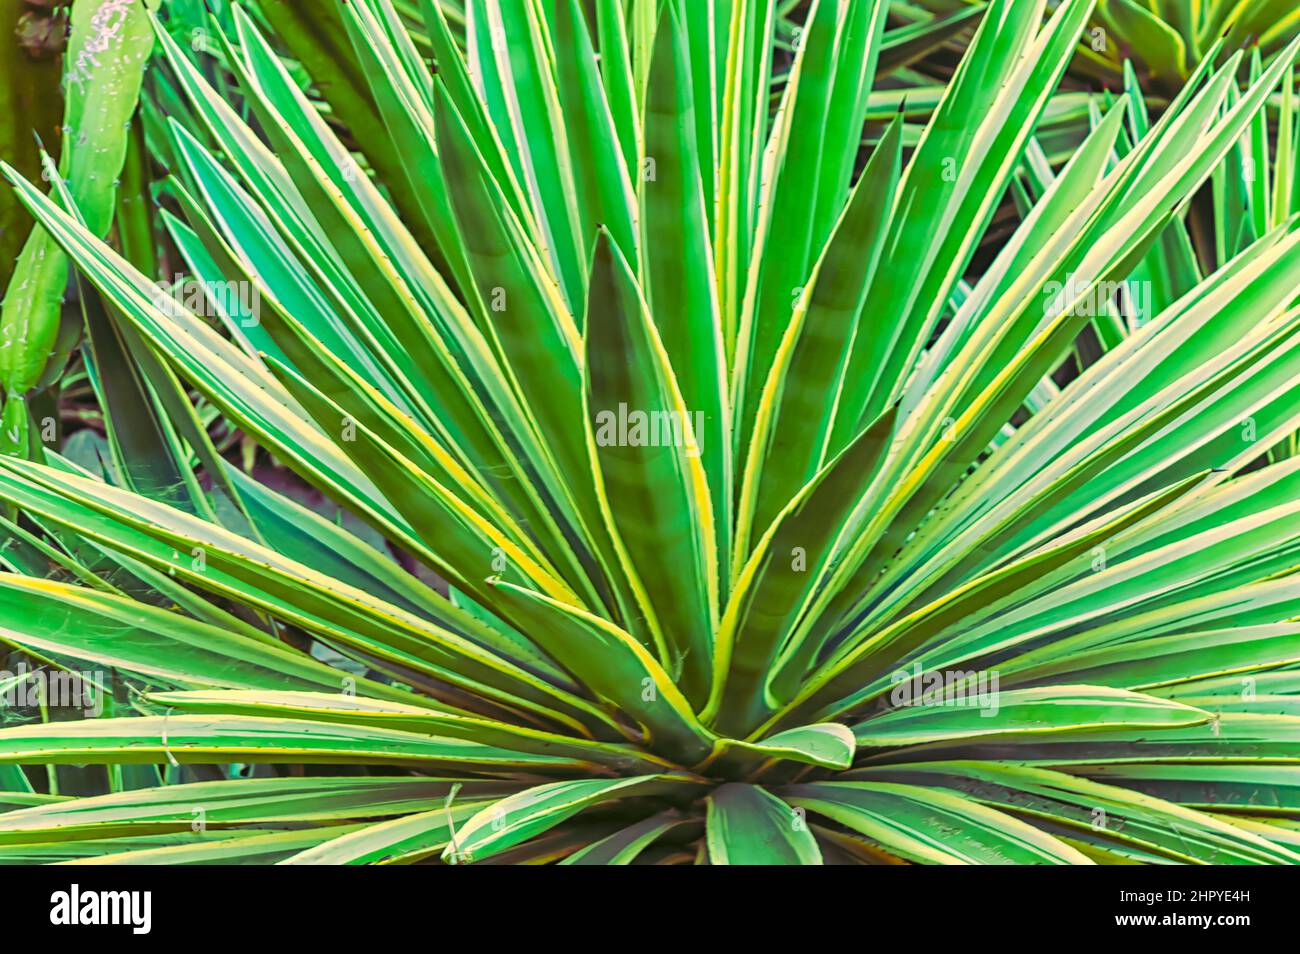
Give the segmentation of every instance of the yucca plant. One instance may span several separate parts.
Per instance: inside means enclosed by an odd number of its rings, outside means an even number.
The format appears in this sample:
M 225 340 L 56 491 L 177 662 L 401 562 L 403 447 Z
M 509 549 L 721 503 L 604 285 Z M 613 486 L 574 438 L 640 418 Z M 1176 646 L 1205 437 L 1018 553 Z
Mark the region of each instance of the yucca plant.
M 1204 3 L 1188 0 L 1098 0 L 1092 35 L 1084 45 L 1079 70 L 1104 79 L 1116 75 L 1127 58 L 1135 59 L 1145 80 L 1166 92 L 1175 91 L 1220 38 L 1232 49 L 1250 44 L 1270 55 L 1282 50 L 1300 30 L 1300 14 L 1293 6 L 1273 0 L 1216 0 Z
M 1074 79 L 1090 87 L 1100 82 L 1114 90 L 1121 89 L 1124 70 L 1134 69 L 1145 85 L 1161 98 L 1175 94 L 1208 52 L 1221 40 L 1229 50 L 1251 46 L 1268 56 L 1281 52 L 1300 30 L 1300 10 L 1283 0 L 1098 0 L 1070 71 Z M 983 0 L 896 0 L 894 14 L 932 28 L 983 5 Z M 928 65 L 942 70 L 942 62 Z
M 1293 69 L 1284 70 L 1280 93 L 1272 97 L 1267 108 L 1256 113 L 1247 131 L 1214 169 L 1209 182 L 1184 213 L 1173 219 L 1155 244 L 1127 275 L 1121 296 L 1106 305 L 1094 326 L 1100 347 L 1108 350 L 1135 328 L 1164 310 L 1201 283 L 1207 274 L 1223 266 L 1274 229 L 1283 226 L 1300 207 L 1300 194 L 1294 187 L 1297 150 L 1297 100 Z M 1054 143 L 1040 131 L 1031 140 L 1009 196 L 1020 217 L 1028 214 L 1037 198 L 1045 194 L 1056 174 L 1053 154 L 1068 138 L 1081 142 L 1104 121 L 1105 107 L 1114 100 L 1113 96 L 1085 97 L 1083 110 L 1060 109 L 1061 122 L 1052 132 Z M 1115 145 L 1117 156 L 1127 155 L 1147 133 L 1160 108 L 1152 104 L 1133 70 L 1126 66 L 1124 80 L 1125 117 Z M 1263 73 L 1263 59 L 1257 47 L 1249 53 L 1249 66 L 1228 91 L 1229 104 Z M 996 233 L 985 237 L 986 245 L 999 240 Z
M 131 692 L 103 717 L 0 729 L 0 858 L 143 862 L 987 863 L 1292 863 L 1300 860 L 1300 584 L 1297 567 L 1300 462 L 1259 463 L 1300 424 L 1300 233 L 1287 217 L 1139 327 L 1118 291 L 1264 109 L 1299 50 L 1294 42 L 1233 97 L 1241 53 L 1214 49 L 1154 125 L 1117 152 L 1127 102 L 1111 107 L 1062 169 L 1044 168 L 1012 237 L 989 264 L 971 263 L 1090 16 L 1091 2 L 993 1 L 918 142 L 905 148 L 901 114 L 864 157 L 860 144 L 886 24 L 886 2 L 812 2 L 770 115 L 777 8 L 773 1 L 468 0 L 462 42 L 437 3 L 423 5 L 433 73 L 389 0 L 351 0 L 336 6 L 405 179 L 390 190 L 317 109 L 252 16 L 236 5 L 211 38 L 239 93 L 221 91 L 164 29 L 155 73 L 185 99 L 151 128 L 169 234 L 207 298 L 180 303 L 88 231 L 59 177 L 49 198 L 6 167 L 19 195 L 88 283 L 88 365 L 111 426 L 101 466 L 0 460 L 0 495 L 20 516 L 4 523 L 30 558 L 0 577 L 0 636 L 40 660 L 126 675 Z M 214 452 L 187 388 L 369 528 L 366 539 L 242 475 Z M 68 800 L 32 790 L 25 764 L 108 764 L 110 793 Z M 1104 312 L 1127 332 L 1092 364 L 1073 353 Z M 153 766 L 209 766 L 205 780 L 158 785 Z

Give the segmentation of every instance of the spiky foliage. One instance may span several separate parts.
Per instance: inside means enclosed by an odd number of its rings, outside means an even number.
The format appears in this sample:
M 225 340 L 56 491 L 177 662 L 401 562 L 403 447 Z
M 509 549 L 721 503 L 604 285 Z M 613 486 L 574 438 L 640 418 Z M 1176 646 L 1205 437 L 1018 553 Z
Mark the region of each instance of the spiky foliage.
M 1098 0 L 1071 70 L 1073 76 L 1091 86 L 1098 80 L 1112 89 L 1119 89 L 1127 60 L 1142 78 L 1143 85 L 1163 96 L 1175 94 L 1211 49 L 1221 40 L 1230 51 L 1251 45 L 1268 57 L 1280 52 L 1300 31 L 1300 11 L 1284 0 Z M 894 11 L 897 16 L 936 28 L 939 23 L 983 5 L 983 0 L 897 0 Z
M 389 138 L 349 153 L 248 15 L 236 8 L 218 51 L 243 100 L 215 88 L 167 33 L 159 33 L 177 109 L 154 130 L 171 237 L 211 296 L 183 308 L 85 229 L 65 189 L 48 198 L 9 170 L 20 196 L 103 298 L 88 316 L 91 367 L 110 422 L 110 457 L 100 474 L 60 459 L 0 463 L 0 496 L 23 513 L 20 543 L 76 579 L 0 576 L 0 634 L 34 655 L 129 674 L 136 714 L 0 730 L 2 764 L 319 766 L 312 773 L 147 786 L 120 773 L 109 795 L 50 803 L 33 792 L 0 795 L 0 853 L 9 858 L 175 861 L 955 862 L 1296 862 L 1300 583 L 1294 572 L 1300 462 L 1254 467 L 1298 422 L 1300 235 L 1286 219 L 1138 327 L 1116 294 L 1263 109 L 1298 50 L 1293 44 L 1237 96 L 1238 52 L 1202 67 L 1154 125 L 1117 150 L 1126 102 L 1109 110 L 1062 169 L 1041 166 L 1015 232 L 990 262 L 974 258 L 1090 15 L 1091 3 L 994 0 L 918 143 L 896 118 L 865 158 L 858 148 L 882 46 L 886 3 L 813 2 L 771 116 L 776 5 L 759 1 L 622 4 L 523 0 L 469 0 L 464 53 L 437 5 L 425 4 L 431 74 L 387 0 L 353 0 L 337 8 Z M 363 539 L 231 469 L 213 452 L 181 382 L 441 583 L 430 585 Z M 1126 331 L 1092 364 L 1073 353 L 1106 315 Z M 397 157 L 404 182 L 375 181 L 366 147 Z M 256 288 L 254 315 L 216 288 Z

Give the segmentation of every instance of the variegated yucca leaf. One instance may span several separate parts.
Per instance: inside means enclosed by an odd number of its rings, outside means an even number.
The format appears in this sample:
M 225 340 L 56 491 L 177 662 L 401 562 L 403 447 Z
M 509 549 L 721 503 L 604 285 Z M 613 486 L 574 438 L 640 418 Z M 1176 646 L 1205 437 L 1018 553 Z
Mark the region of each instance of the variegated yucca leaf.
M 268 0 L 261 15 L 234 4 L 207 26 L 221 73 L 159 28 L 151 131 L 168 234 L 208 297 L 179 304 L 92 233 L 65 188 L 48 197 L 8 169 L 18 195 L 98 294 L 100 340 L 120 343 L 97 377 L 109 415 L 111 453 L 93 470 L 51 453 L 43 464 L 0 459 L 0 497 L 22 517 L 6 525 L 58 572 L 45 579 L 12 560 L 0 581 L 0 638 L 54 664 L 128 675 L 133 711 L 0 729 L 0 860 L 123 863 L 1171 863 L 1296 863 L 1300 805 L 1300 460 L 1261 461 L 1300 427 L 1300 229 L 1279 206 L 1211 269 L 1197 269 L 1139 320 L 1132 298 L 1180 241 L 1186 209 L 1249 134 L 1293 69 L 1294 42 L 1238 83 L 1244 54 L 1226 44 L 1207 53 L 1158 117 L 1134 116 L 1135 96 L 1084 104 L 1098 113 L 1078 146 L 1054 166 L 1036 137 L 1093 11 L 1091 0 L 997 0 L 956 26 L 898 36 L 886 0 L 630 0 L 425 0 L 420 24 L 388 0 L 349 0 L 330 9 L 349 51 L 318 92 L 354 73 L 365 86 L 338 91 L 341 113 L 372 103 L 368 132 L 349 142 L 281 53 L 341 40 Z M 187 388 L 364 526 L 336 523 L 232 468 L 214 450 Z M 864 150 L 882 75 L 969 28 L 974 36 L 924 122 L 896 105 Z M 70 799 L 32 791 L 33 766 L 91 763 L 125 771 L 107 794 Z M 1016 219 L 992 255 L 985 241 L 1010 193 Z M 318 765 L 308 777 L 270 777 L 265 766 Z M 217 777 L 184 775 L 186 765 L 225 766 Z
M 1230 51 L 1250 46 L 1269 57 L 1281 52 L 1300 31 L 1300 10 L 1285 0 L 1098 0 L 1069 72 L 1084 85 L 1100 81 L 1115 90 L 1120 87 L 1123 73 L 1132 67 L 1140 74 L 1144 86 L 1162 96 L 1173 96 L 1220 39 Z M 897 19 L 910 23 L 914 31 L 935 34 L 942 25 L 983 6 L 985 0 L 896 0 L 892 10 Z M 1048 0 L 1049 11 L 1059 5 L 1058 0 Z M 922 56 L 932 55 L 936 48 L 931 46 Z M 942 69 L 942 63 L 927 64 Z

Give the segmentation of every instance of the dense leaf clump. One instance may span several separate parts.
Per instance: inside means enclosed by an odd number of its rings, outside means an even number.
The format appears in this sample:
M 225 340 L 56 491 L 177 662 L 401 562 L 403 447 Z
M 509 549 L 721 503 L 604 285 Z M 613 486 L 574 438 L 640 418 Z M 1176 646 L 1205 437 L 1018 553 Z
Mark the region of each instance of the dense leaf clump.
M 6 167 L 21 200 L 76 267 L 86 305 L 88 362 L 110 438 L 98 457 L 0 458 L 0 493 L 28 560 L 0 576 L 0 636 L 37 659 L 98 673 L 118 687 L 111 712 L 0 730 L 0 859 L 164 862 L 965 863 L 1300 863 L 1300 578 L 1296 578 L 1300 461 L 1282 451 L 1300 426 L 1300 245 L 1288 171 L 1226 219 L 1247 152 L 1294 166 L 1296 41 L 1249 55 L 1228 39 L 1200 45 L 1156 109 L 1136 81 L 1086 98 L 1083 120 L 1047 151 L 1037 132 L 1063 115 L 1056 93 L 1095 14 L 1091 0 L 994 0 L 982 11 L 900 23 L 886 2 L 474 0 L 401 12 L 388 0 L 329 4 L 314 35 L 282 2 L 221 10 L 198 51 L 162 20 L 145 113 L 165 237 L 205 295 L 184 299 L 96 235 L 57 176 L 49 196 Z M 331 521 L 228 463 L 209 438 L 217 414 L 350 516 Z M 108 793 L 67 800 L 33 790 L 41 763 L 110 765 Z M 918 61 L 961 45 L 960 63 L 935 98 L 906 100 Z M 336 58 L 312 56 L 333 24 Z

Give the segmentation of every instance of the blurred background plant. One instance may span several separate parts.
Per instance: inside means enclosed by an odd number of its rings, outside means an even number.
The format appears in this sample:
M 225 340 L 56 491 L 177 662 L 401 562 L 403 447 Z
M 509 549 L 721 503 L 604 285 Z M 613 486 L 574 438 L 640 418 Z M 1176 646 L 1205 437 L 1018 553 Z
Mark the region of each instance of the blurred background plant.
M 36 140 L 38 136 L 57 154 L 62 103 L 60 85 L 63 49 L 66 45 L 66 6 L 19 0 L 1 0 L 0 15 L 0 148 L 13 164 L 31 178 L 39 178 L 41 170 Z M 32 229 L 31 220 L 12 193 L 0 195 L 0 289 L 7 287 L 18 253 Z
M 1098 0 L 1068 73 L 1075 86 L 1095 90 L 1099 85 L 1116 91 L 1123 87 L 1126 64 L 1134 71 L 1144 89 L 1166 98 L 1176 93 L 1204 57 L 1221 38 L 1224 52 L 1252 47 L 1259 49 L 1266 60 L 1284 48 L 1300 29 L 1300 9 L 1288 0 Z M 890 7 L 895 16 L 933 23 L 984 6 L 984 0 L 896 0 Z M 955 60 L 950 54 L 927 63 L 924 68 L 937 77 L 949 72 Z M 1059 6 L 1057 0 L 1050 0 L 1049 11 Z
M 94 234 L 103 237 L 117 218 L 120 247 L 129 252 L 153 251 L 151 238 L 135 234 L 142 213 L 138 195 L 119 207 L 119 185 L 128 151 L 141 82 L 154 41 L 145 5 L 140 0 L 83 0 L 71 6 L 61 82 L 43 89 L 44 100 L 57 103 L 56 88 L 63 91 L 62 119 L 57 140 L 60 155 L 58 170 Z M 5 400 L 0 415 L 0 449 L 30 457 L 42 442 L 57 444 L 57 391 L 66 363 L 80 337 L 80 321 L 68 314 L 70 274 L 66 257 L 43 229 L 31 227 L 8 280 L 0 310 L 0 384 Z M 34 48 L 51 57 L 59 50 L 65 17 L 62 8 L 46 8 L 43 16 L 20 18 L 18 43 L 26 54 Z M 46 410 L 35 423 L 27 400 L 33 392 L 42 392 L 35 401 Z M 40 133 L 34 127 L 18 134 L 33 137 Z M 40 400 L 51 387 L 55 393 L 54 400 Z M 137 176 L 145 157 L 136 155 Z M 51 172 L 43 169 L 42 178 L 49 180 Z
M 41 170 L 38 140 L 57 154 L 62 138 L 60 130 L 63 108 L 61 85 L 63 54 L 67 40 L 67 5 L 27 0 L 0 0 L 0 151 L 31 178 L 40 180 Z M 9 287 L 19 254 L 33 232 L 33 224 L 12 193 L 0 194 L 0 298 Z M 26 434 L 25 424 L 16 425 L 12 440 L 0 434 L 0 446 L 14 448 Z M 11 375 L 4 373 L 0 382 L 0 407 L 10 393 Z M 8 365 L 8 348 L 0 337 L 0 347 L 6 347 L 6 357 L 0 359 L 0 366 Z M 21 403 L 13 405 L 7 413 L 16 416 L 22 409 Z M 53 349 L 48 341 L 39 345 L 47 354 Z M 13 333 L 17 329 L 5 328 L 5 333 Z

